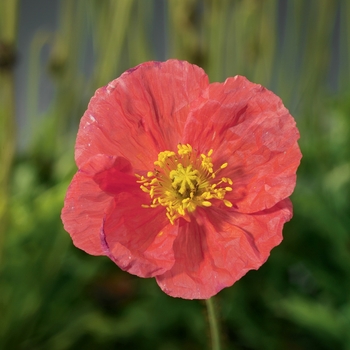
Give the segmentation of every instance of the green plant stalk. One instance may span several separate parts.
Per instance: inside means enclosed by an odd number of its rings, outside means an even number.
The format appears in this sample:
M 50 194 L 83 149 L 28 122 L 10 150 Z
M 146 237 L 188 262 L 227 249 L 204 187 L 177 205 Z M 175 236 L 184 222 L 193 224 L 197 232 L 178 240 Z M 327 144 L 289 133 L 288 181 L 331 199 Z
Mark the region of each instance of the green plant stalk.
M 227 14 L 230 9 L 230 4 L 227 0 L 219 2 L 213 0 L 208 3 L 208 11 L 206 11 L 206 26 L 208 29 L 207 38 L 208 36 L 208 43 L 207 48 L 208 52 L 208 66 L 206 70 L 209 76 L 211 81 L 223 81 L 225 78 L 224 68 L 225 64 L 224 60 L 225 46 L 225 29 L 227 25 Z
M 205 300 L 207 309 L 209 323 L 211 338 L 212 350 L 219 350 L 221 349 L 220 340 L 220 332 L 218 319 L 217 314 L 215 307 L 213 298 L 211 298 Z
M 144 29 L 151 27 L 153 18 L 152 14 L 154 3 L 153 1 L 151 7 L 149 2 L 139 1 L 135 3 L 135 11 L 133 11 L 133 17 L 134 25 L 130 26 L 127 32 L 126 44 L 129 58 L 128 57 L 129 66 L 132 67 L 144 62 L 156 59 L 155 54 L 152 49 L 151 42 L 147 36 L 147 34 Z
M 127 34 L 127 30 L 130 23 L 133 5 L 134 1 L 130 0 L 131 1 L 118 1 L 120 2 L 111 1 L 105 3 L 106 7 L 102 10 L 106 10 L 95 14 L 94 20 L 97 27 L 94 29 L 97 34 L 94 38 L 96 43 L 95 51 L 97 56 L 97 61 L 95 65 L 95 86 L 98 87 L 105 85 L 114 78 L 120 63 L 121 58 L 123 54 L 123 46 Z
M 3 242 L 6 229 L 6 216 L 8 204 L 8 195 L 9 181 L 15 149 L 15 104 L 14 81 L 14 74 L 13 69 L 15 62 L 15 42 L 17 30 L 17 18 L 18 0 L 9 0 L 0 3 L 0 44 L 2 47 L 0 57 L 0 165 L 1 163 L 0 172 L 0 262 L 1 262 Z
M 198 65 L 202 66 L 202 48 L 200 34 L 200 29 L 202 21 L 198 24 L 194 19 L 199 0 L 180 1 L 172 0 L 167 3 L 168 13 L 169 43 L 172 43 L 169 47 L 170 57 L 175 57 L 178 59 L 182 59 Z
M 0 130 L 0 162 L 1 166 L 0 171 L 0 262 L 1 262 L 4 237 L 6 230 L 7 217 L 6 216 L 9 199 L 8 197 L 9 193 L 9 182 L 13 159 L 15 151 L 15 138 L 14 105 L 14 85 L 12 72 L 0 72 Z

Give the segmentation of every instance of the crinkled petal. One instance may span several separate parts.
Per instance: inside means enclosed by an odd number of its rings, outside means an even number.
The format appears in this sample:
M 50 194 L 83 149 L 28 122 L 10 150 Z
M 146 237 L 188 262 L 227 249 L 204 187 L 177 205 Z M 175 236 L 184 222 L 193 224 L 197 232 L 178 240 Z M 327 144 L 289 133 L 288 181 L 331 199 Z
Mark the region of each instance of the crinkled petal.
M 145 201 L 148 200 L 148 196 L 147 196 L 140 190 L 140 186 L 137 182 L 137 179 L 134 173 L 134 171 L 129 161 L 124 158 L 120 157 L 103 156 L 109 160 L 109 166 L 104 169 L 93 175 L 93 179 L 99 186 L 103 191 L 113 196 L 115 196 L 122 192 L 127 192 L 133 194 L 139 195 L 143 195 Z M 101 157 L 102 155 L 98 155 L 92 158 Z
M 75 175 L 67 192 L 64 203 L 64 207 L 61 215 L 65 230 L 70 233 L 74 244 L 79 248 L 93 255 L 105 255 L 106 251 L 101 243 L 101 238 L 100 234 L 103 223 L 103 220 L 108 208 L 114 200 L 114 196 L 121 192 L 127 191 L 132 192 L 140 192 L 135 176 L 131 176 L 132 168 L 129 162 L 122 158 L 109 156 L 98 154 L 88 160 Z
M 78 167 L 95 154 L 117 155 L 129 159 L 135 169 L 152 169 L 153 163 L 157 158 L 158 153 L 167 149 L 176 149 L 177 144 L 182 141 L 182 131 L 189 112 L 190 104 L 201 95 L 208 86 L 208 79 L 204 71 L 200 68 L 183 61 L 171 60 L 164 62 L 147 62 L 127 71 L 107 86 L 97 90 L 81 120 L 77 139 L 75 156 Z
M 238 76 L 227 79 L 224 84 L 216 83 L 210 85 L 208 93 L 197 100 L 191 106 L 192 112 L 185 127 L 184 142 L 188 142 L 202 153 L 214 149 L 213 160 L 217 167 L 226 162 L 230 165 L 219 174 L 233 179 L 233 191 L 227 194 L 225 198 L 231 201 L 237 210 L 247 213 L 252 213 L 270 208 L 293 192 L 296 180 L 295 174 L 301 158 L 301 153 L 297 142 L 299 135 L 294 119 L 283 105 L 281 100 L 270 91 L 259 85 L 251 83 L 245 77 Z
M 176 225 L 171 225 L 165 214 L 165 209 L 162 207 L 152 208 L 142 208 L 141 205 L 145 204 L 144 197 L 136 196 L 126 192 L 117 196 L 109 209 L 104 221 L 102 233 L 105 248 L 108 252 L 108 256 L 122 269 L 138 276 L 143 277 L 152 277 L 163 273 L 170 269 L 174 263 L 173 242 L 177 234 L 178 229 Z
M 198 210 L 197 221 L 193 220 L 180 228 L 178 236 L 174 243 L 174 252 L 176 262 L 171 270 L 157 277 L 157 282 L 163 291 L 171 296 L 189 299 L 207 299 L 218 293 L 222 289 L 231 285 L 252 269 L 258 269 L 267 259 L 272 248 L 279 244 L 282 239 L 282 230 L 284 223 L 292 217 L 292 206 L 290 200 L 285 199 L 270 209 L 253 214 L 244 214 L 233 211 L 229 212 L 214 208 L 210 210 Z

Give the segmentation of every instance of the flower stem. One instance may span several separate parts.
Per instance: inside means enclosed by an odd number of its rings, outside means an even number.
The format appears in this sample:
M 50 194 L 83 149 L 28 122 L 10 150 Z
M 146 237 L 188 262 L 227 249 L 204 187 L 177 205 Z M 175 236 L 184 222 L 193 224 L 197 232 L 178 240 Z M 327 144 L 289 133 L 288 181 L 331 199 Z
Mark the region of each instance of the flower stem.
M 221 348 L 220 343 L 220 339 L 219 324 L 213 298 L 211 298 L 205 300 L 208 314 L 209 324 L 211 336 L 212 350 L 220 350 Z

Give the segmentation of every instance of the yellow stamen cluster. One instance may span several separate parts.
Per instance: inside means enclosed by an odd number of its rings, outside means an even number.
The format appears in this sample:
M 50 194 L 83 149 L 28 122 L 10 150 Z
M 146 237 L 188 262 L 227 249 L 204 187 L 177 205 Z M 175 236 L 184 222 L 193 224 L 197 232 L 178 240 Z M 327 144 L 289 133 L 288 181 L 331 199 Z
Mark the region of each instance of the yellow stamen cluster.
M 227 207 L 232 207 L 232 203 L 224 198 L 227 192 L 232 191 L 232 179 L 225 177 L 221 177 L 217 182 L 217 175 L 219 171 L 227 167 L 227 163 L 222 164 L 218 170 L 214 171 L 211 155 L 214 153 L 212 149 L 206 154 L 202 154 L 198 157 L 197 152 L 192 149 L 191 145 L 178 144 L 177 154 L 172 151 L 163 151 L 158 154 L 158 160 L 154 162 L 155 167 L 154 171 L 147 172 L 147 176 L 141 176 L 136 174 L 142 190 L 150 195 L 151 203 L 147 205 L 142 206 L 146 208 L 154 208 L 160 205 L 166 207 L 168 220 L 173 224 L 176 219 L 180 217 L 186 217 L 187 214 L 194 212 L 197 206 L 210 207 L 212 204 L 211 199 L 217 199 L 222 200 Z

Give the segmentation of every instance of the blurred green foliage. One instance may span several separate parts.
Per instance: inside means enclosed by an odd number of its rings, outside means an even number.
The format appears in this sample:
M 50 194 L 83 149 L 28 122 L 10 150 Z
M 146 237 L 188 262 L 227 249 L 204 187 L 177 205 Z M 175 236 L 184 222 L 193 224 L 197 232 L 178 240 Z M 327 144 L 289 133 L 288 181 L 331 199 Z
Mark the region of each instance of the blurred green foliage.
M 298 185 L 293 195 L 294 219 L 285 226 L 283 243 L 273 251 L 269 260 L 260 270 L 250 272 L 232 287 L 224 290 L 217 297 L 220 311 L 224 343 L 227 349 L 255 350 L 350 349 L 350 66 L 350 3 L 346 0 L 288 0 L 284 1 L 270 0 L 103 0 L 61 0 L 58 28 L 55 33 L 38 32 L 31 43 L 26 129 L 33 131 L 24 151 L 15 152 L 13 69 L 11 62 L 11 51 L 15 44 L 17 1 L 9 0 L 0 3 L 0 157 L 0 349 L 65 349 L 205 349 L 209 343 L 205 308 L 203 302 L 173 299 L 161 292 L 154 281 L 140 279 L 123 272 L 106 258 L 90 256 L 73 247 L 69 236 L 62 228 L 60 214 L 66 189 L 75 171 L 73 159 L 74 142 L 79 120 L 95 89 L 120 75 L 123 71 L 144 61 L 158 59 L 155 46 L 165 46 L 166 57 L 184 59 L 203 66 L 212 81 L 223 81 L 226 77 L 240 74 L 271 89 L 280 96 L 296 118 L 301 134 L 300 144 L 304 155 L 298 176 Z M 55 94 L 48 109 L 39 115 L 38 110 L 40 74 L 49 74 L 55 86 Z M 155 8 L 161 4 L 164 8 L 164 28 L 156 28 Z M 152 36 L 158 30 L 164 30 L 165 43 L 156 43 Z M 44 46 L 51 48 L 48 62 L 40 61 L 40 53 Z

